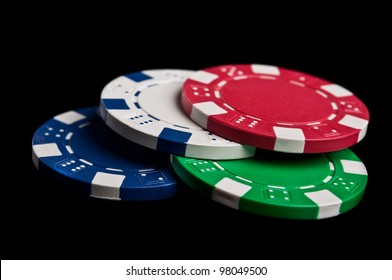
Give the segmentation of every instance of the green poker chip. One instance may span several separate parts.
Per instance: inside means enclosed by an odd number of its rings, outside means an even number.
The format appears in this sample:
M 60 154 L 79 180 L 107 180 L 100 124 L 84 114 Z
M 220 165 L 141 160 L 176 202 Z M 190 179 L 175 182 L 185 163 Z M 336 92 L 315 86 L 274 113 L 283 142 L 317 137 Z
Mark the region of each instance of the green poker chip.
M 260 151 L 255 157 L 237 160 L 223 160 L 219 161 L 187 158 L 178 156 L 172 156 L 172 164 L 178 176 L 192 188 L 220 203 L 233 208 L 262 215 L 290 219 L 320 219 L 332 217 L 348 211 L 357 205 L 363 197 L 367 181 L 367 171 L 365 166 L 355 154 L 349 148 L 339 151 L 321 154 L 300 155 Z

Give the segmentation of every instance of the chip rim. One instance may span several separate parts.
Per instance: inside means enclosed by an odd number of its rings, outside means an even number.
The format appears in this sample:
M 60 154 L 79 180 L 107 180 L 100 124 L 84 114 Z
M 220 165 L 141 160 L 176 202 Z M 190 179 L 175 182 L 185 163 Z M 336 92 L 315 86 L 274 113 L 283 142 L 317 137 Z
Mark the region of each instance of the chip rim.
M 194 121 L 204 128 L 230 140 L 259 148 L 289 153 L 319 153 L 336 151 L 347 148 L 359 142 L 365 137 L 370 117 L 369 112 L 365 104 L 351 92 L 338 85 L 312 75 L 282 67 L 258 64 L 233 64 L 209 67 L 201 70 L 190 76 L 184 84 L 181 99 L 181 105 L 188 116 Z M 276 71 L 269 70 L 262 74 L 253 72 L 246 72 L 243 76 L 272 77 L 276 79 L 285 79 L 287 73 L 308 79 L 313 84 L 309 87 L 316 91 L 315 85 L 319 83 L 325 89 L 319 89 L 326 97 L 332 99 L 331 106 L 336 106 L 333 111 L 340 115 L 329 120 L 325 117 L 325 122 L 311 125 L 312 121 L 300 124 L 275 124 L 267 120 L 263 120 L 240 111 L 225 103 L 219 93 L 210 96 L 194 95 L 192 91 L 199 91 L 197 87 L 205 87 L 211 91 L 218 92 L 227 84 L 227 80 L 235 80 L 236 74 L 228 78 L 215 74 L 222 69 L 231 68 L 250 71 L 255 67 L 272 67 Z M 338 98 L 349 98 L 356 101 L 358 112 L 344 112 L 343 105 L 337 102 Z M 333 132 L 337 125 L 345 131 L 349 130 L 350 132 L 335 136 L 322 136 L 316 131 L 320 126 L 324 130 L 324 126 Z M 234 119 L 240 116 L 258 122 L 255 127 L 242 126 L 233 124 Z M 292 138 L 282 133 L 282 137 L 272 130 L 274 126 L 291 130 Z M 197 77 L 201 72 L 211 73 L 216 76 L 214 80 L 204 78 L 207 83 L 203 84 L 199 81 L 204 79 Z M 334 91 L 335 95 L 325 90 L 326 85 L 340 87 L 329 91 Z M 300 129 L 303 135 L 299 135 L 294 129 Z M 354 117 L 344 121 L 344 116 L 352 116 Z M 219 113 L 219 110 L 225 110 L 227 113 Z M 262 132 L 261 126 L 267 130 Z M 358 118 L 359 114 L 364 118 Z M 361 126 L 355 129 L 354 126 Z M 195 76 L 197 80 L 193 80 Z M 338 93 L 343 91 L 346 93 Z
M 32 159 L 34 167 L 46 175 L 64 185 L 71 185 L 83 193 L 92 197 L 110 200 L 141 201 L 167 199 L 175 196 L 176 192 L 177 182 L 170 163 L 169 155 L 168 154 L 167 163 L 164 167 L 158 168 L 131 170 L 123 170 L 106 167 L 96 164 L 90 159 L 81 159 L 77 154 L 73 152 L 70 144 L 73 134 L 84 125 L 102 120 L 98 114 L 98 106 L 91 106 L 68 111 L 59 114 L 46 121 L 37 128 L 32 138 Z M 126 181 L 126 177 L 134 176 L 138 175 L 142 176 L 143 170 L 145 174 L 152 174 L 152 172 L 160 172 L 165 178 L 164 183 L 155 184 L 147 186 L 140 181 L 134 181 L 135 185 L 123 185 Z M 70 162 L 70 166 L 76 163 L 84 163 L 85 167 L 90 168 L 86 165 L 92 164 L 94 171 L 84 176 L 72 176 L 72 174 L 78 174 L 65 169 L 59 169 L 59 160 L 64 161 Z M 47 140 L 42 132 L 51 127 L 62 130 L 64 134 L 53 140 Z M 70 125 L 55 118 L 71 113 L 75 113 L 84 116 L 84 119 L 73 121 Z M 102 184 L 109 179 L 108 176 L 116 176 L 116 180 L 111 180 L 111 185 Z M 52 151 L 47 152 L 45 150 L 48 146 L 52 147 Z M 90 174 L 95 174 L 90 182 L 88 176 L 93 176 Z M 59 152 L 53 152 L 53 149 L 58 149 Z
M 243 211 L 259 215 L 285 219 L 303 219 L 307 220 L 314 219 L 322 219 L 334 217 L 345 213 L 352 209 L 359 204 L 365 193 L 368 176 L 366 168 L 363 162 L 349 148 L 343 150 L 319 155 L 326 156 L 333 162 L 334 166 L 330 167 L 334 175 L 327 181 L 323 185 L 331 184 L 338 179 L 337 172 L 345 174 L 355 175 L 352 170 L 356 168 L 358 184 L 358 190 L 354 195 L 343 197 L 338 195 L 343 190 L 328 191 L 341 200 L 338 210 L 336 205 L 322 206 L 312 203 L 309 199 L 309 205 L 301 206 L 302 205 L 279 204 L 265 200 L 259 201 L 246 197 L 233 197 L 239 201 L 237 206 L 232 202 L 225 203 L 215 197 L 217 183 L 226 178 L 232 179 L 238 183 L 252 187 L 256 186 L 255 192 L 262 192 L 270 190 L 268 183 L 264 183 L 267 187 L 256 182 L 247 183 L 245 178 L 239 174 L 234 174 L 223 168 L 223 170 L 218 170 L 222 176 L 207 175 L 191 171 L 190 163 L 205 161 L 214 165 L 214 162 L 226 162 L 224 161 L 204 160 L 188 158 L 177 156 L 172 156 L 171 160 L 173 168 L 178 176 L 190 187 L 196 191 L 220 204 Z M 286 189 L 290 192 L 294 191 L 303 198 L 308 193 L 313 194 L 328 189 L 317 185 L 308 189 L 304 188 Z M 358 166 L 353 169 L 343 172 L 344 165 L 338 162 L 347 158 L 349 161 L 358 162 Z M 240 163 L 251 159 L 247 159 L 236 160 L 236 164 L 242 164 Z
M 166 80 L 161 77 L 164 73 L 179 73 L 186 76 L 182 78 L 173 78 L 172 82 L 184 82 L 188 76 L 196 72 L 191 70 L 169 69 L 153 69 L 130 73 L 119 76 L 108 83 L 104 88 L 101 93 L 100 109 L 101 115 L 107 125 L 117 133 L 129 140 L 149 148 L 171 154 L 175 154 L 188 157 L 193 157 L 213 159 L 236 159 L 250 157 L 255 154 L 257 148 L 247 145 L 243 145 L 217 136 L 202 128 L 196 130 L 191 128 L 185 128 L 168 122 L 164 120 L 153 120 L 156 131 L 150 131 L 146 128 L 142 129 L 137 125 L 125 118 L 131 111 L 136 114 L 140 113 L 144 117 L 150 117 L 151 112 L 147 112 L 140 108 L 134 107 L 136 93 L 140 94 L 141 90 L 152 84 L 166 83 L 170 82 L 170 78 Z M 160 137 L 165 128 L 178 132 L 190 134 L 190 138 L 185 141 L 176 139 L 172 137 Z M 114 99 L 122 99 L 129 109 L 121 109 L 123 112 L 118 109 L 120 106 L 113 108 L 105 104 L 105 101 Z M 128 90 L 127 97 L 122 93 L 116 92 L 111 94 L 110 89 L 117 83 L 121 83 L 122 88 L 132 88 L 132 90 Z M 149 76 L 153 78 L 136 83 L 128 77 L 136 74 L 140 74 Z M 212 144 L 205 139 L 208 137 L 215 140 L 217 137 L 219 142 Z M 181 94 L 181 90 L 178 97 L 180 102 Z M 124 82 L 130 83 L 124 87 Z M 188 117 L 184 113 L 184 117 Z

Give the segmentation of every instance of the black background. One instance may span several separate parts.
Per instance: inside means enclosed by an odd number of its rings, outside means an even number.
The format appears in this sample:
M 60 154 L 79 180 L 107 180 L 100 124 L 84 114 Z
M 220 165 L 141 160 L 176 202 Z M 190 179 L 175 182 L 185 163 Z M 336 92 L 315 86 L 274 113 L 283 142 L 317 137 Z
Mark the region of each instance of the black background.
M 23 136 L 23 149 L 18 146 L 25 167 L 18 168 L 16 184 L 8 184 L 2 195 L 2 258 L 38 259 L 369 259 L 390 258 L 391 232 L 387 227 L 390 222 L 390 181 L 388 157 L 388 138 L 386 133 L 390 119 L 386 97 L 390 92 L 384 68 L 388 58 L 382 32 L 383 22 L 369 24 L 369 20 L 359 15 L 354 19 L 342 15 L 338 23 L 334 13 L 327 18 L 309 17 L 300 22 L 295 17 L 283 23 L 284 17 L 276 15 L 277 26 L 268 19 L 264 19 L 264 15 L 246 15 L 215 18 L 207 13 L 200 20 L 206 24 L 188 25 L 187 15 L 173 13 L 155 19 L 155 28 L 145 27 L 141 16 L 136 20 L 130 14 L 128 21 L 107 26 L 104 19 L 98 24 L 87 21 L 82 24 L 75 23 L 70 28 L 71 16 L 64 22 L 55 22 L 54 32 L 50 20 L 30 31 L 29 48 L 22 51 L 20 65 L 29 84 L 20 84 L 28 93 L 30 101 L 26 103 L 30 127 L 24 127 L 27 134 Z M 298 221 L 268 218 L 234 210 L 202 197 L 183 184 L 179 186 L 177 197 L 163 201 L 137 203 L 106 201 L 74 195 L 71 186 L 63 186 L 34 169 L 31 159 L 31 139 L 34 132 L 43 122 L 60 113 L 82 107 L 98 105 L 101 89 L 111 80 L 124 73 L 148 69 L 173 68 L 197 70 L 211 66 L 232 63 L 254 63 L 275 65 L 294 69 L 325 78 L 349 89 L 367 104 L 371 117 L 367 137 L 351 148 L 365 164 L 370 176 L 363 201 L 352 210 L 337 217 L 318 221 Z M 325 26 L 313 27 L 314 22 L 326 22 Z

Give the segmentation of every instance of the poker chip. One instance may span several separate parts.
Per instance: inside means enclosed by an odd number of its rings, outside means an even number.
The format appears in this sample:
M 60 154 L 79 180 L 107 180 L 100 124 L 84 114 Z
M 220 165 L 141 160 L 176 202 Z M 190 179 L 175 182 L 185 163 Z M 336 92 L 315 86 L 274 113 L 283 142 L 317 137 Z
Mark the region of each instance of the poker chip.
M 178 176 L 192 188 L 215 201 L 233 208 L 262 215 L 290 219 L 320 219 L 332 217 L 348 211 L 359 203 L 364 194 L 367 181 L 367 171 L 364 164 L 360 160 L 351 150 L 345 149 L 339 151 L 321 154 L 301 154 L 277 153 L 269 151 L 261 151 L 255 157 L 244 159 L 220 161 L 195 159 L 176 156 L 172 156 L 172 164 Z
M 239 143 L 265 149 L 289 153 L 321 153 L 341 150 L 351 146 L 360 141 L 365 136 L 369 120 L 369 113 L 365 105 L 351 92 L 343 87 L 325 80 L 300 72 L 274 66 L 254 64 L 250 65 L 227 65 L 208 68 L 192 74 L 184 83 L 181 100 L 182 107 L 190 118 L 204 128 L 218 135 Z
M 182 86 L 187 77 L 196 72 L 183 70 L 149 70 L 145 71 L 132 73 L 118 77 L 105 86 L 101 94 L 101 102 L 100 107 L 101 115 L 108 126 L 116 132 L 129 140 L 149 148 L 159 151 L 182 156 L 211 159 L 234 159 L 250 157 L 255 154 L 255 148 L 227 140 L 203 129 L 189 118 L 183 110 L 180 103 Z
M 174 196 L 176 192 L 176 181 L 170 165 L 169 155 L 157 152 L 131 142 L 118 135 L 107 127 L 98 114 L 98 107 L 88 107 L 59 114 L 42 125 L 35 133 L 32 140 L 33 163 L 41 171 L 57 177 L 61 181 L 69 181 L 71 186 L 80 186 L 93 197 L 115 200 L 152 200 L 168 198 Z

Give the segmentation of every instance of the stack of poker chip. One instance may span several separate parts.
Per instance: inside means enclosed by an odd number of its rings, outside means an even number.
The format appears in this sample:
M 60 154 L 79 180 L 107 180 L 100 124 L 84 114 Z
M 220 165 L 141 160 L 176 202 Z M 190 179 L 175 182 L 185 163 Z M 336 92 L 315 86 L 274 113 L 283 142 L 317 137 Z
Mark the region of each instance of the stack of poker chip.
M 365 105 L 350 91 L 338 85 L 307 74 L 274 66 L 253 64 L 217 66 L 198 71 L 178 70 L 150 70 L 127 74 L 116 78 L 103 88 L 99 106 L 79 109 L 59 114 L 39 127 L 32 139 L 33 161 L 38 169 L 79 186 L 92 197 L 116 200 L 153 200 L 170 198 L 176 195 L 177 184 L 180 179 L 193 189 L 217 202 L 232 208 L 267 216 L 291 219 L 319 219 L 337 216 L 355 207 L 363 197 L 367 181 L 367 170 L 360 160 L 349 148 L 365 137 L 369 119 L 369 113 Z

